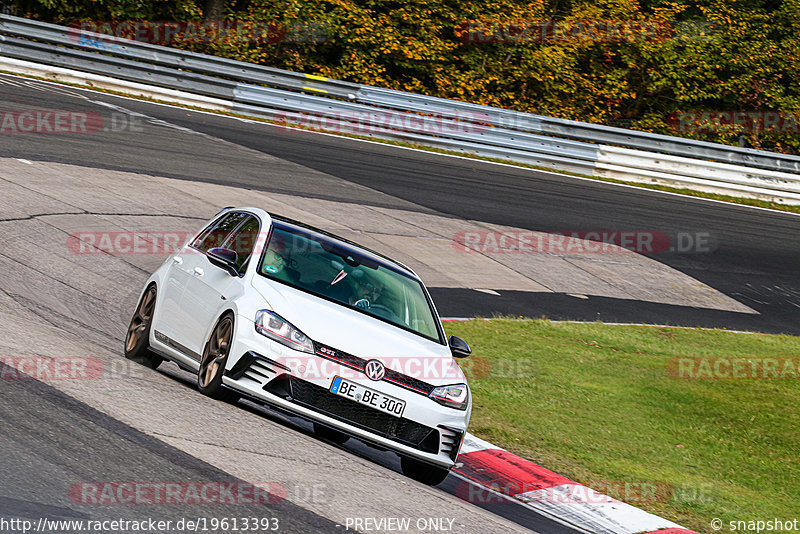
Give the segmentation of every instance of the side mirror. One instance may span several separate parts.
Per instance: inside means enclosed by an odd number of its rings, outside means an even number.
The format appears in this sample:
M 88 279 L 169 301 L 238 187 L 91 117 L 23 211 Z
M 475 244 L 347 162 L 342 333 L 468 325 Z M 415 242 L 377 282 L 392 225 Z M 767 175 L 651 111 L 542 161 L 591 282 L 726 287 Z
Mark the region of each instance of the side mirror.
M 465 358 L 471 355 L 471 349 L 467 343 L 467 342 L 457 336 L 451 335 L 448 341 L 451 351 L 453 358 Z
M 235 251 L 225 248 L 213 248 L 208 251 L 207 256 L 210 262 L 214 265 L 227 271 L 232 276 L 238 276 L 237 264 L 238 256 Z

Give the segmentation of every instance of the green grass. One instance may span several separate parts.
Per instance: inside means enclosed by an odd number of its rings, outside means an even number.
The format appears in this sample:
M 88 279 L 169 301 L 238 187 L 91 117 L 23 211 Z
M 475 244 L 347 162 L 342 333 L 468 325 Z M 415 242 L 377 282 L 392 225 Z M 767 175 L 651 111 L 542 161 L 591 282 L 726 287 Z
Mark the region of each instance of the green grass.
M 799 357 L 800 338 L 710 330 L 590 324 L 553 323 L 543 320 L 498 319 L 448 323 L 447 331 L 469 341 L 474 355 L 464 364 L 475 399 L 470 432 L 581 483 L 603 489 L 603 481 L 653 484 L 660 488 L 656 499 L 631 499 L 630 503 L 701 532 L 713 532 L 709 520 L 792 519 L 797 517 L 800 494 L 800 378 L 762 380 L 750 379 L 681 380 L 669 377 L 666 363 L 674 357 Z

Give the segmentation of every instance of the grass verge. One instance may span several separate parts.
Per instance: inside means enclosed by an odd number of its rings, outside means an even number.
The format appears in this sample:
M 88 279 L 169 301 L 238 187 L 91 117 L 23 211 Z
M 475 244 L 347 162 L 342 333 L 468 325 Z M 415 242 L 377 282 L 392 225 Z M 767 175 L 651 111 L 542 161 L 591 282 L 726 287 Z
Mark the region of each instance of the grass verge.
M 710 519 L 735 520 L 794 519 L 800 499 L 800 410 L 800 370 L 779 366 L 779 379 L 676 379 L 676 367 L 668 373 L 668 364 L 678 358 L 723 358 L 727 359 L 792 358 L 795 365 L 800 359 L 800 337 L 693 329 L 558 323 L 541 320 L 497 319 L 447 323 L 447 332 L 467 339 L 473 347 L 472 362 L 465 365 L 475 399 L 470 431 L 474 434 L 597 490 L 619 489 L 613 496 L 702 533 L 712 533 Z M 635 491 L 647 484 L 659 488 L 655 496 Z M 627 499 L 620 489 L 627 481 L 634 490 Z M 750 375 L 749 362 L 741 372 Z

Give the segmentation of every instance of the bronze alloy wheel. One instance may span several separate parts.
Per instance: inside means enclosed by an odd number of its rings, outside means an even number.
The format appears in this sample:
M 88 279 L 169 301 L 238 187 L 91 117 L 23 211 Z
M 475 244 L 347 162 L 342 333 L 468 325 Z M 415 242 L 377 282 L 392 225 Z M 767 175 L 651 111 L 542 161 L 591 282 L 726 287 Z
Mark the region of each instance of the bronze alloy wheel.
M 232 315 L 225 315 L 216 325 L 205 347 L 202 357 L 198 374 L 198 389 L 204 394 L 217 399 L 227 399 L 231 397 L 231 392 L 222 386 L 222 379 L 232 340 L 234 323 Z
M 125 346 L 125 357 L 151 368 L 156 368 L 164 360 L 149 349 L 149 338 L 156 301 L 156 285 L 151 285 L 144 293 L 132 318 L 126 335 Z

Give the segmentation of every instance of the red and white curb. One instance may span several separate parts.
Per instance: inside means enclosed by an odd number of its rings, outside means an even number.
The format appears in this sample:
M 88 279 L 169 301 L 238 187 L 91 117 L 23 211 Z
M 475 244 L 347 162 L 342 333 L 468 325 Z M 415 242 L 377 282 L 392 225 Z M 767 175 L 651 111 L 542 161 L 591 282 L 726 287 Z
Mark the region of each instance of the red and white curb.
M 517 500 L 545 515 L 577 529 L 599 534 L 637 534 L 648 533 L 669 534 L 697 534 L 672 522 L 588 488 L 472 435 L 467 433 L 454 472 L 486 489 L 485 495 L 477 494 L 473 485 L 465 484 L 457 489 L 456 495 L 468 501 L 484 501 L 491 494 L 502 494 Z

